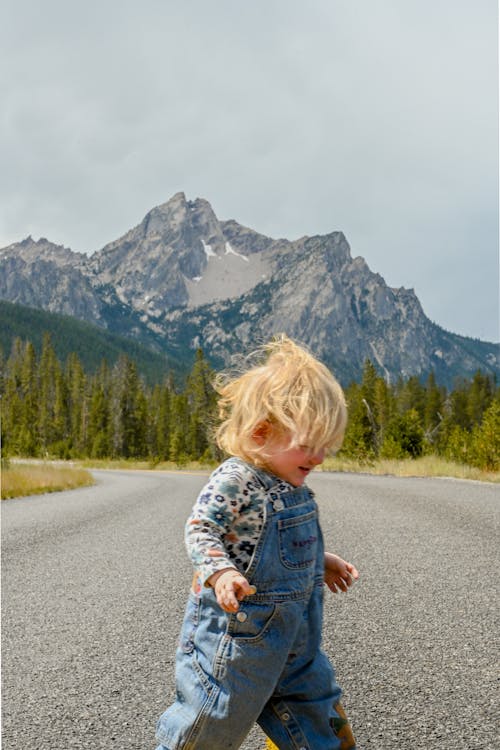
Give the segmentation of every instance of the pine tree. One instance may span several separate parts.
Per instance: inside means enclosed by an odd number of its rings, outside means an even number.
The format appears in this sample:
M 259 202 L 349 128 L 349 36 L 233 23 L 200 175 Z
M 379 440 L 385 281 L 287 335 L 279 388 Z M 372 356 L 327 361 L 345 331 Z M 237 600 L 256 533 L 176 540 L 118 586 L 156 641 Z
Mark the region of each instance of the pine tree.
M 377 431 L 377 441 L 376 439 L 377 450 L 382 445 L 386 431 L 391 419 L 396 411 L 396 402 L 390 387 L 382 377 L 378 377 L 375 384 L 373 412 Z
M 37 432 L 39 440 L 41 454 L 45 456 L 49 455 L 50 448 L 56 441 L 56 430 L 54 408 L 56 400 L 56 383 L 58 379 L 60 371 L 60 364 L 57 359 L 51 342 L 51 338 L 49 334 L 45 334 L 43 338 L 42 351 L 40 361 L 40 402 L 39 406 Z
M 361 385 L 361 390 L 362 396 L 368 403 L 371 409 L 373 409 L 375 402 L 375 392 L 378 375 L 375 367 L 371 360 L 366 359 L 364 364 Z
M 113 371 L 112 388 L 113 450 L 114 455 L 118 457 L 131 458 L 143 457 L 144 453 L 146 427 L 144 421 L 144 402 L 142 397 L 141 386 L 135 363 L 124 356 L 118 360 Z
M 37 454 L 38 447 L 35 432 L 33 428 L 37 421 L 38 409 L 38 370 L 36 354 L 33 346 L 31 342 L 27 342 L 24 348 L 24 352 L 20 376 L 20 386 L 21 408 L 19 430 L 18 449 L 22 456 L 33 456 Z
M 140 384 L 137 390 L 136 397 L 136 401 L 134 418 L 135 422 L 134 439 L 133 453 L 130 454 L 137 458 L 148 458 L 148 443 L 147 439 L 148 411 L 148 399 L 145 390 L 144 384 Z
M 4 395 L 5 397 L 6 375 L 6 364 L 3 350 L 0 346 L 0 457 L 3 462 L 3 457 L 7 455 L 5 449 L 4 412 L 5 402 Z
M 462 380 L 455 385 L 455 387 L 449 397 L 449 422 L 451 426 L 458 426 L 467 431 L 470 431 L 472 427 L 468 404 L 468 385 L 466 381 Z
M 189 456 L 196 459 L 207 453 L 209 446 L 209 429 L 213 421 L 216 397 L 212 384 L 213 373 L 204 357 L 202 350 L 198 349 L 193 367 L 187 381 L 185 392 L 189 416 L 188 433 L 186 437 L 186 449 Z
M 189 424 L 188 405 L 185 393 L 176 393 L 171 400 L 172 416 L 172 428 L 170 434 L 169 456 L 171 460 L 181 463 L 185 462 L 189 457 L 187 451 L 188 450 L 187 439 Z
M 112 455 L 111 439 L 111 426 L 110 403 L 108 395 L 108 379 L 107 367 L 104 365 L 101 369 L 100 373 L 93 378 L 90 391 L 90 402 L 88 410 L 88 415 L 85 446 L 86 445 L 86 454 L 94 458 L 105 458 Z
M 346 390 L 346 399 L 348 407 L 348 423 L 346 432 L 342 447 L 342 455 L 368 461 L 374 458 L 375 454 L 374 435 L 372 422 L 369 417 L 366 400 L 363 396 L 361 388 L 358 384 L 352 383 Z
M 151 431 L 150 446 L 150 454 L 160 461 L 167 461 L 170 457 L 170 445 L 172 425 L 172 399 L 174 388 L 171 379 L 162 385 L 157 385 L 153 390 L 151 399 L 150 420 Z
M 68 441 L 71 448 L 71 452 L 73 456 L 80 457 L 84 455 L 85 451 L 85 421 L 84 417 L 86 413 L 86 393 L 87 379 L 82 366 L 81 362 L 76 354 L 72 353 L 68 357 L 66 364 L 67 402 L 68 414 Z
M 423 454 L 424 434 L 421 422 L 421 418 L 416 409 L 411 409 L 402 414 L 398 414 L 394 416 L 389 423 L 381 449 L 381 456 L 385 458 L 395 459 L 402 458 L 416 458 Z
M 424 387 L 417 376 L 411 376 L 404 384 L 402 389 L 397 396 L 398 410 L 400 414 L 404 414 L 412 409 L 416 410 L 423 421 L 424 417 L 426 392 Z
M 367 359 L 364 365 L 360 393 L 362 403 L 366 412 L 366 417 L 364 421 L 365 435 L 367 444 L 375 456 L 378 454 L 380 443 L 380 426 L 377 421 L 376 406 L 376 397 L 377 383 L 379 380 L 376 369 L 371 361 Z
M 470 425 L 473 427 L 481 424 L 484 414 L 491 404 L 493 399 L 494 391 L 493 383 L 490 377 L 478 371 L 477 371 L 467 389 L 467 407 L 466 407 Z
M 53 411 L 53 440 L 50 449 L 50 453 L 58 457 L 66 459 L 70 457 L 70 439 L 69 416 L 68 389 L 62 368 L 58 361 L 55 373 L 55 381 L 54 385 L 55 397 Z
M 24 358 L 24 345 L 20 338 L 16 338 L 13 342 L 10 355 L 6 365 L 6 370 L 4 378 L 2 404 L 2 431 L 3 435 L 2 446 L 4 455 L 22 455 L 22 447 L 27 438 L 21 434 L 22 428 L 23 403 L 22 392 L 22 366 Z
M 431 372 L 428 377 L 425 389 L 425 399 L 423 421 L 426 439 L 429 444 L 433 445 L 437 442 L 438 436 L 437 434 L 444 418 L 444 408 L 446 396 L 446 389 L 441 388 L 437 385 L 434 372 Z

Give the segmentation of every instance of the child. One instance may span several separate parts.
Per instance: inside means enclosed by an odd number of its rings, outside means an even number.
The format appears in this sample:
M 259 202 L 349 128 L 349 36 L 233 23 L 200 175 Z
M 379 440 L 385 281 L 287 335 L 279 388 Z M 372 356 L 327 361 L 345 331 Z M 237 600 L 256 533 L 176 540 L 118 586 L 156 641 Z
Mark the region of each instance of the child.
M 339 700 L 341 693 L 332 667 L 321 648 L 323 581 L 333 592 L 346 590 L 359 575 L 354 566 L 324 550 L 314 494 L 303 484 L 310 472 L 341 444 L 346 423 L 346 406 L 340 386 L 324 365 L 284 335 L 262 349 L 265 359 L 234 379 L 219 379 L 215 386 L 220 394 L 219 409 L 222 421 L 216 433 L 218 445 L 231 456 L 216 469 L 201 492 L 186 526 L 186 545 L 196 569 L 176 655 L 176 700 L 159 719 L 157 728 L 158 750 L 223 750 L 240 747 L 255 721 L 280 750 L 332 750 L 354 748 L 354 739 Z

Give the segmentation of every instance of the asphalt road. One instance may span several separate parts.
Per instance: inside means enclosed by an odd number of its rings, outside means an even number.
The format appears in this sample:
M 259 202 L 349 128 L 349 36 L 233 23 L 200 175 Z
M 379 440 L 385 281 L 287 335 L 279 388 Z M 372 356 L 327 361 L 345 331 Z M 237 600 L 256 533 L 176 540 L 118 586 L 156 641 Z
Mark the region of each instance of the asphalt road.
M 3 608 L 3 750 L 67 750 L 71 748 L 137 750 L 153 750 L 156 719 L 172 698 L 175 648 L 191 573 L 183 545 L 183 526 L 194 499 L 205 479 L 203 475 L 118 472 L 96 472 L 97 487 L 2 502 Z M 444 750 L 493 750 L 500 747 L 498 705 L 498 524 L 500 495 L 498 486 L 474 482 L 323 474 L 311 476 L 310 484 L 317 492 L 327 546 L 359 566 L 361 579 L 347 595 L 327 595 L 323 642 L 337 669 L 360 750 L 416 750 L 423 747 Z M 244 743 L 243 750 L 258 750 L 264 744 L 257 728 Z

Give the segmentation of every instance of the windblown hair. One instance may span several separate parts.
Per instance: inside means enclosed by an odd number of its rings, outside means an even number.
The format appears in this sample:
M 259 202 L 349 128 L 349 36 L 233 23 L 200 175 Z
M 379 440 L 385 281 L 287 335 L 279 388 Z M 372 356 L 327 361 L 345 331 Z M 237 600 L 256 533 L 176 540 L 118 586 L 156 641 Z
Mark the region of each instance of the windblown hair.
M 328 452 L 335 452 L 341 445 L 347 421 L 347 410 L 343 392 L 338 382 L 326 367 L 303 348 L 283 334 L 264 345 L 251 355 L 251 362 L 257 356 L 257 363 L 249 366 L 244 372 L 233 376 L 222 373 L 216 377 L 214 385 L 220 397 L 218 401 L 220 424 L 215 433 L 217 445 L 229 455 L 236 455 L 257 465 L 265 465 L 266 450 L 277 439 L 289 439 L 289 446 L 305 445 L 314 450 L 324 449 Z M 265 440 L 256 441 L 256 434 L 260 430 Z

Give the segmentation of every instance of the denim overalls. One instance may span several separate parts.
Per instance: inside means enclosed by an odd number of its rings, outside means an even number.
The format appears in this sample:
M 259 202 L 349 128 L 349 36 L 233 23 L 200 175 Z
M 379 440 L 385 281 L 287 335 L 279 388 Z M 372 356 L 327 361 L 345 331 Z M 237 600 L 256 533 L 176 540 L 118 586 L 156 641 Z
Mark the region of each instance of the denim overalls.
M 252 466 L 252 473 L 267 490 L 264 524 L 252 559 L 244 575 L 257 589 L 257 593 L 244 599 L 236 613 L 226 613 L 219 606 L 212 588 L 204 587 L 199 595 L 190 592 L 176 658 L 176 700 L 160 718 L 157 727 L 158 750 L 225 750 L 239 748 L 256 721 L 280 750 L 337 750 L 354 747 L 354 741 L 345 744 L 341 738 L 345 729 L 350 729 L 338 704 L 341 694 L 332 666 L 320 648 L 322 617 L 324 551 L 316 502 L 307 486 L 280 493 L 273 491 L 276 478 Z

